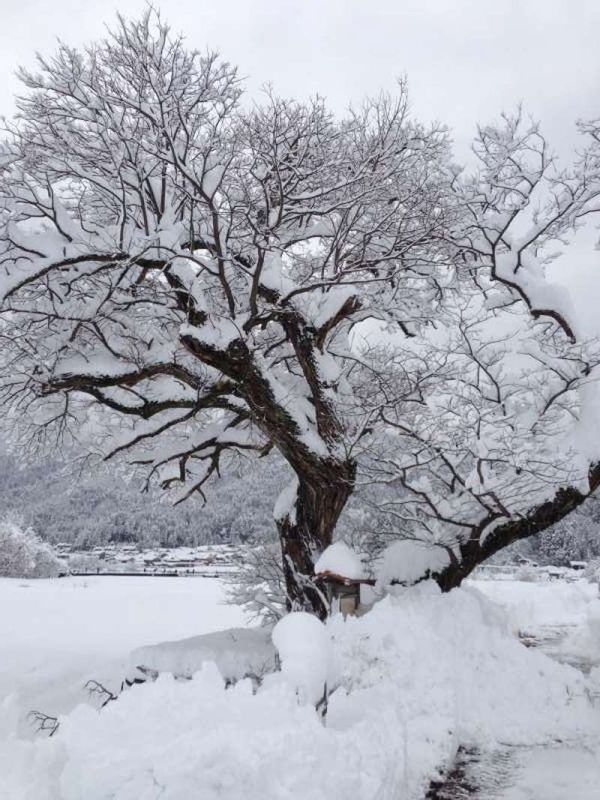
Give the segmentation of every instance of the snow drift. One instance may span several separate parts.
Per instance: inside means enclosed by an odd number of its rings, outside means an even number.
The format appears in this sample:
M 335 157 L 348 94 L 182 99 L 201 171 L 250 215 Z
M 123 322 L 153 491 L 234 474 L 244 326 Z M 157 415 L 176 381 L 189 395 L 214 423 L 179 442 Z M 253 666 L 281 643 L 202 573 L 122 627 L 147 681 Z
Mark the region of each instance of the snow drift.
M 195 637 L 138 648 L 131 654 L 130 663 L 131 667 L 143 666 L 159 672 L 168 672 L 178 676 L 188 678 L 201 669 L 206 662 L 214 662 L 225 681 L 232 683 L 251 676 L 257 679 L 276 669 L 276 652 L 271 640 L 270 630 L 262 627 L 256 628 L 237 628 L 205 634 Z
M 6 796 L 14 800 L 139 800 L 186 800 L 293 799 L 316 800 L 422 798 L 429 779 L 452 759 L 458 744 L 542 743 L 600 729 L 600 723 L 587 698 L 585 681 L 575 669 L 554 663 L 541 653 L 526 649 L 515 639 L 499 609 L 471 586 L 443 596 L 431 581 L 384 599 L 362 618 L 332 618 L 326 626 L 327 670 L 331 680 L 328 714 L 324 722 L 309 702 L 304 702 L 290 681 L 269 679 L 255 692 L 251 680 L 241 680 L 229 689 L 214 663 L 205 662 L 190 681 L 178 681 L 168 674 L 126 692 L 99 712 L 84 704 L 62 719 L 59 731 L 52 739 L 25 742 L 9 735 L 0 746 L 0 771 Z M 280 636 L 289 675 L 295 658 L 307 652 L 301 643 L 289 643 L 289 626 L 300 636 L 315 636 L 305 624 L 287 623 Z

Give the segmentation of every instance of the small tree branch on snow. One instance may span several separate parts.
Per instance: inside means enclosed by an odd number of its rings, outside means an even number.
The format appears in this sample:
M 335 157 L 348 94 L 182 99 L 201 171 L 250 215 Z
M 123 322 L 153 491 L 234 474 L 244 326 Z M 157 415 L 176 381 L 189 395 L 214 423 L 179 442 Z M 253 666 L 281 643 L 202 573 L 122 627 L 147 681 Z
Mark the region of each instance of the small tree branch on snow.
M 91 698 L 93 696 L 99 699 L 101 708 L 105 707 L 108 703 L 117 699 L 117 696 L 109 690 L 102 684 L 95 680 L 88 680 L 84 686 Z
M 36 731 L 47 733 L 49 737 L 53 736 L 61 725 L 57 717 L 51 716 L 35 710 L 33 710 L 28 713 L 28 717 L 32 724 L 36 726 Z

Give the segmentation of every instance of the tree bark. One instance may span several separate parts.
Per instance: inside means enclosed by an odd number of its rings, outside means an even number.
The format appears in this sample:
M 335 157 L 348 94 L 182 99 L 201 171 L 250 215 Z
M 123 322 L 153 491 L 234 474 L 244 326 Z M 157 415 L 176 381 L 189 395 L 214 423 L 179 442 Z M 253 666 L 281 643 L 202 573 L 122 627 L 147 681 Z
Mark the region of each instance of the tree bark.
M 236 390 L 247 404 L 251 418 L 272 445 L 276 447 L 295 473 L 298 483 L 295 501 L 286 514 L 276 521 L 281 544 L 288 605 L 289 610 L 306 610 L 323 619 L 329 614 L 327 600 L 314 575 L 314 561 L 331 542 L 337 521 L 354 488 L 357 464 L 351 459 L 337 458 L 335 454 L 343 451 L 343 432 L 334 409 L 323 395 L 324 389 L 315 364 L 314 332 L 307 332 L 300 321 L 287 319 L 286 327 L 309 386 L 316 417 L 315 434 L 332 455 L 323 455 L 308 446 L 296 419 L 274 393 L 273 386 L 256 363 L 246 343 L 240 339 L 230 342 L 224 352 L 191 336 L 181 337 L 185 348 L 204 363 L 214 367 L 236 384 Z
M 600 462 L 591 467 L 589 474 L 589 491 L 584 493 L 573 487 L 564 487 L 559 489 L 552 499 L 533 509 L 526 516 L 498 524 L 487 536 L 484 532 L 486 528 L 496 520 L 489 518 L 484 520 L 474 529 L 470 538 L 459 547 L 460 558 L 454 557 L 449 565 L 442 571 L 434 576 L 442 591 L 446 592 L 459 586 L 466 577 L 478 566 L 488 558 L 508 545 L 541 532 L 560 521 L 585 501 L 600 485 Z
M 314 614 L 324 621 L 329 612 L 329 606 L 324 589 L 315 578 L 314 571 L 315 561 L 324 549 L 330 545 L 337 522 L 353 490 L 356 468 L 353 462 L 330 462 L 322 465 L 321 474 L 299 474 L 295 501 L 289 512 L 276 521 L 281 544 L 288 610 L 303 610 Z

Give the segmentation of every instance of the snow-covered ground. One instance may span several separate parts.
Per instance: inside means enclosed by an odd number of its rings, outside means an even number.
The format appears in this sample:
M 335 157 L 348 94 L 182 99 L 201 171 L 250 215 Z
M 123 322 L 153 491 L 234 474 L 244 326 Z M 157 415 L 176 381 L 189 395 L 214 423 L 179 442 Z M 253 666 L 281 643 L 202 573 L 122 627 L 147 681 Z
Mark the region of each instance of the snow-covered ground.
M 556 581 L 544 582 L 526 582 L 515 580 L 496 580 L 475 581 L 471 582 L 489 598 L 504 607 L 511 630 L 526 642 L 539 646 L 554 658 L 562 662 L 573 664 L 586 671 L 600 664 L 600 594 L 598 584 L 581 579 L 575 582 Z
M 600 602 L 598 585 L 584 581 L 525 582 L 503 579 L 468 582 L 503 607 L 511 630 L 529 645 L 540 649 L 555 660 L 592 674 L 586 688 L 593 697 L 596 713 L 600 714 Z M 492 784 L 497 783 L 496 790 L 482 793 L 478 797 L 492 797 L 499 800 L 596 800 L 600 795 L 600 739 L 592 729 L 573 741 L 566 735 L 542 746 L 522 747 L 509 746 L 483 755 L 483 768 L 474 767 L 465 776 L 466 783 L 477 784 L 478 772 L 492 772 Z M 500 770 L 494 774 L 493 764 L 494 760 L 502 762 Z
M 132 649 L 166 639 L 177 639 L 243 624 L 241 609 L 225 604 L 222 584 L 216 579 L 101 577 L 38 580 L 0 579 L 0 701 L 11 694 L 20 711 L 20 729 L 25 733 L 23 714 L 34 708 L 50 714 L 64 713 L 84 699 L 83 685 L 89 678 L 119 681 L 129 666 L 128 654 Z
M 507 787 L 496 795 L 495 800 L 598 800 L 600 793 L 600 758 L 596 742 L 591 745 L 555 745 L 542 748 L 534 748 L 515 755 L 515 769 Z
M 600 595 L 598 585 L 583 579 L 575 582 L 555 581 L 546 581 L 534 582 L 510 579 L 500 580 L 476 580 L 465 582 L 474 586 L 488 597 L 498 603 L 507 611 L 509 620 L 515 629 L 527 630 L 546 625 L 561 625 L 584 626 L 595 617 L 595 612 L 600 609 Z
M 368 615 L 353 619 L 333 618 L 322 632 L 310 631 L 306 645 L 297 647 L 288 634 L 295 629 L 301 638 L 305 623 L 290 626 L 274 639 L 281 649 L 283 672 L 267 676 L 258 692 L 255 681 L 243 680 L 228 689 L 214 664 L 200 665 L 198 659 L 219 645 L 220 636 L 199 640 L 197 634 L 243 624 L 240 610 L 221 605 L 222 591 L 216 580 L 158 578 L 95 578 L 34 582 L 0 580 L 0 672 L 0 800 L 186 800 L 197 797 L 208 800 L 325 800 L 418 800 L 439 768 L 450 766 L 459 745 L 487 750 L 510 747 L 517 752 L 514 781 L 503 789 L 502 800 L 591 800 L 600 782 L 600 709 L 591 702 L 594 680 L 519 642 L 514 632 L 556 624 L 578 629 L 580 642 L 592 643 L 600 608 L 595 586 L 563 583 L 475 582 L 444 597 L 429 583 L 383 600 Z M 127 691 L 100 711 L 80 692 L 83 678 L 113 679 L 131 667 L 130 650 L 165 639 L 172 640 L 196 635 L 188 647 L 173 648 L 173 671 L 200 667 L 192 680 L 177 680 L 168 674 Z M 24 735 L 23 715 L 30 707 L 60 716 L 60 727 L 54 737 Z M 317 660 L 320 680 L 327 679 L 330 695 L 326 720 L 314 709 L 315 641 L 329 651 Z M 160 669 L 169 668 L 169 645 L 136 651 Z M 253 657 L 260 655 L 261 639 L 233 633 L 222 636 L 229 646 L 253 647 Z M 265 653 L 271 646 L 263 635 Z

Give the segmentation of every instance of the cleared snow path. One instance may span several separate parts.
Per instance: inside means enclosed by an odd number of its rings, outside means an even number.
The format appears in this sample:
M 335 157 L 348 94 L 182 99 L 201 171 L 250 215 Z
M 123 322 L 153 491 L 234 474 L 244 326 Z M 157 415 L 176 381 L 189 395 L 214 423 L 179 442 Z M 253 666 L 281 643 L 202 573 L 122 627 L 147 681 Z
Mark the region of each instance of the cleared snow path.
M 597 800 L 600 796 L 600 740 L 591 736 L 588 740 L 565 742 L 559 741 L 538 747 L 516 747 L 508 745 L 486 751 L 460 746 L 453 766 L 442 780 L 432 782 L 425 800 Z M 534 647 L 560 663 L 570 665 L 588 676 L 594 668 L 600 669 L 600 645 L 597 621 L 579 617 L 574 613 L 570 619 L 563 606 L 560 624 L 549 624 L 544 615 L 534 614 L 518 632 L 519 638 L 528 647 Z M 477 588 L 492 596 L 500 602 L 504 601 L 502 584 L 477 582 Z M 590 690 L 590 696 L 600 715 L 600 680 Z M 514 582 L 510 580 L 511 601 L 515 601 L 520 593 L 515 590 Z M 534 586 L 520 585 L 524 595 L 535 591 Z M 555 616 L 546 604 L 544 611 L 551 617 Z
M 433 782 L 425 800 L 598 800 L 598 788 L 600 777 L 599 742 L 569 747 L 561 744 L 537 748 L 505 747 L 483 752 L 474 749 L 460 748 L 453 768 L 442 782 Z
M 458 751 L 452 768 L 442 780 L 432 782 L 429 790 L 426 795 L 426 800 L 463 800 L 479 798 L 491 799 L 497 797 L 497 793 L 500 788 L 509 784 L 515 772 L 516 767 L 514 750 L 510 748 L 499 748 L 493 751 L 482 751 L 461 746 Z

